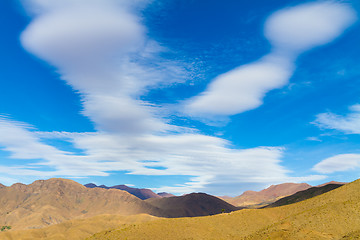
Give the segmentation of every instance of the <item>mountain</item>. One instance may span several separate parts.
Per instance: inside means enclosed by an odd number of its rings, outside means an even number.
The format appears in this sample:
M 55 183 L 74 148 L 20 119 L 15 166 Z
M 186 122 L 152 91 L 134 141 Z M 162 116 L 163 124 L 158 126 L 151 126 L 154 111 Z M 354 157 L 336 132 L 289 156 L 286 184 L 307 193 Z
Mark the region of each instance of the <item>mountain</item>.
M 69 220 L 64 222 L 39 229 L 21 230 L 13 230 L 2 233 L 0 233 L 0 239 L 8 240 L 17 239 L 75 239 L 83 239 L 90 236 L 95 233 L 101 231 L 114 228 L 120 225 L 126 227 L 130 224 L 152 221 L 160 218 L 144 214 L 125 216 L 110 214 L 105 215 L 99 215 L 86 218 Z M 165 198 L 161 199 L 161 203 L 155 199 L 148 199 L 147 202 L 153 202 L 153 204 L 163 208 L 167 213 L 173 217 L 188 216 L 197 216 L 221 213 L 223 208 L 226 211 L 231 211 L 235 209 L 233 206 L 215 197 L 205 194 L 198 194 L 194 193 L 185 196 L 177 197 L 172 197 L 173 199 L 169 201 Z
M 332 181 L 325 183 L 315 186 L 316 187 L 321 187 L 329 184 L 333 184 L 342 185 L 347 184 L 347 182 L 339 182 L 335 181 Z
M 218 214 L 224 212 L 229 212 L 233 211 L 238 210 L 238 208 L 216 197 L 203 193 L 193 193 L 185 195 L 176 197 L 161 198 L 155 199 L 156 198 L 147 199 L 146 202 L 156 207 L 160 208 L 164 210 L 168 213 L 170 217 L 187 217 L 202 216 Z
M 175 197 L 175 195 L 169 193 L 163 192 L 157 194 L 161 197 L 166 197 L 164 198 L 171 197 Z
M 224 198 L 224 200 L 231 204 L 235 206 L 242 207 L 260 207 L 271 203 L 283 197 L 291 195 L 299 191 L 305 190 L 311 187 L 311 185 L 304 183 L 285 183 L 277 185 L 272 185 L 265 189 L 258 192 L 254 191 L 245 191 L 242 195 L 232 198 Z
M 276 207 L 291 204 L 305 200 L 325 193 L 333 190 L 344 185 L 343 183 L 333 184 L 329 183 L 325 185 L 322 184 L 318 186 L 320 187 L 314 187 L 301 191 L 298 192 L 294 194 L 280 199 L 275 202 L 264 207 L 265 208 L 272 207 Z
M 108 187 L 104 185 L 97 186 L 97 185 L 93 183 L 88 183 L 90 184 L 86 184 L 83 186 L 90 188 L 94 188 L 99 187 L 97 188 L 112 189 L 116 189 L 123 190 L 143 200 L 150 198 L 161 198 L 161 196 L 160 196 L 149 189 L 142 189 L 129 187 L 125 185 L 115 185 L 117 186 Z
M 39 228 L 72 219 L 89 217 L 101 214 L 112 214 L 129 215 L 145 213 L 155 216 L 167 216 L 166 212 L 148 203 L 141 200 L 125 191 L 115 189 L 87 188 L 73 180 L 55 178 L 47 180 L 40 180 L 28 185 L 18 183 L 8 187 L 0 188 L 0 226 L 9 225 L 14 229 Z
M 215 197 L 205 194 L 191 194 L 181 197 L 159 198 L 150 198 L 145 201 L 125 191 L 113 188 L 108 189 L 99 187 L 90 188 L 68 179 L 53 178 L 48 180 L 39 180 L 27 185 L 19 183 L 15 184 L 10 187 L 6 187 L 0 188 L 0 226 L 11 226 L 13 230 L 22 229 L 34 229 L 60 223 L 69 220 L 77 218 L 87 218 L 103 214 L 116 214 L 121 215 L 148 214 L 153 216 L 162 217 L 203 216 L 219 213 L 223 211 L 232 211 L 238 209 L 233 206 Z
M 92 236 L 87 240 L 104 239 L 110 240 L 121 239 L 146 239 L 150 240 L 155 239 L 238 239 L 255 240 L 276 239 L 289 240 L 312 239 L 320 240 L 337 239 L 359 239 L 360 235 L 360 180 L 345 185 L 316 197 L 292 204 L 274 208 L 254 209 L 246 209 L 226 214 L 202 217 L 169 219 L 161 219 L 149 222 L 124 226 L 119 226 L 118 229 L 103 231 Z

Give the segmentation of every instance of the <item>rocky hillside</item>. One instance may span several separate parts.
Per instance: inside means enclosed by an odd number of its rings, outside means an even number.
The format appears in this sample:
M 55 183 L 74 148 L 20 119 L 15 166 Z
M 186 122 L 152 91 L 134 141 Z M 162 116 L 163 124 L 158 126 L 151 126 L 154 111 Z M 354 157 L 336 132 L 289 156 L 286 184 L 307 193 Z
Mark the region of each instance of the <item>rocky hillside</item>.
M 272 185 L 265 189 L 258 192 L 256 191 L 246 191 L 241 195 L 233 198 L 225 197 L 224 200 L 231 204 L 235 206 L 242 207 L 259 207 L 267 205 L 274 202 L 279 199 L 293 194 L 299 191 L 305 190 L 311 187 L 311 185 L 304 183 L 284 183 L 277 185 Z

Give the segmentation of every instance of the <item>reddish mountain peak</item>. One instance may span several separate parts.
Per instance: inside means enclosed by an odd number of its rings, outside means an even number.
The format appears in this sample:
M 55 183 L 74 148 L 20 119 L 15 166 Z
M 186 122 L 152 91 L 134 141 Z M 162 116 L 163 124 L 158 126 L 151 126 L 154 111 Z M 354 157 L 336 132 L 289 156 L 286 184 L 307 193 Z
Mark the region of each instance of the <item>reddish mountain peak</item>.
M 254 206 L 276 201 L 278 198 L 283 197 L 294 194 L 299 191 L 305 190 L 311 187 L 309 184 L 303 183 L 282 183 L 284 184 L 272 185 L 269 187 L 258 192 L 249 190 L 250 191 L 245 191 L 242 195 L 235 197 L 231 199 L 226 199 L 226 201 L 236 206 Z
M 55 178 L 50 178 L 52 179 L 42 180 L 38 180 L 28 185 L 25 185 L 25 188 L 29 190 L 27 191 L 32 191 L 45 190 L 52 191 L 53 189 L 57 189 L 69 191 L 80 191 L 81 189 L 85 189 L 85 187 L 81 184 L 75 181 L 69 179 Z
M 295 192 L 305 190 L 311 187 L 313 187 L 312 186 L 306 183 L 284 183 L 276 185 L 271 185 L 271 186 L 265 189 L 260 191 L 259 193 L 265 196 L 268 196 L 277 197 L 289 195 L 295 193 Z
M 11 184 L 10 188 L 21 190 L 22 189 L 24 189 L 28 186 L 22 183 L 16 183 L 12 185 Z
M 110 187 L 108 187 L 104 185 L 97 186 L 96 184 L 90 183 L 89 184 L 85 184 L 84 186 L 89 188 L 93 188 L 97 187 L 107 189 L 117 189 L 125 191 L 143 200 L 150 198 L 160 198 L 162 197 L 158 195 L 151 190 L 149 189 L 142 189 L 129 187 L 125 185 L 117 185 Z
M 246 196 L 250 195 L 254 195 L 259 193 L 259 192 L 251 190 L 249 190 L 245 191 L 242 195 L 239 196 L 245 196 L 246 194 Z
M 175 195 L 165 192 L 162 192 L 157 194 L 161 197 L 167 198 L 168 197 L 175 197 Z
M 329 181 L 331 182 L 327 182 L 316 186 L 314 187 L 322 187 L 327 185 L 330 184 L 343 185 L 348 183 L 346 182 L 341 182 L 333 181 Z

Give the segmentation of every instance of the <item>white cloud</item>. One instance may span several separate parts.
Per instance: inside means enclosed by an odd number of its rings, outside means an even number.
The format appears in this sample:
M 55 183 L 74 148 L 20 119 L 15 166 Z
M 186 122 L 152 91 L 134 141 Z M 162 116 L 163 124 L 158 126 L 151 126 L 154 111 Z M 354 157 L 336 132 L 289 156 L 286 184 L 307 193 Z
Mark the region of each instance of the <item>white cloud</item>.
M 260 186 L 287 181 L 296 182 L 300 180 L 289 176 L 290 172 L 280 165 L 283 152 L 283 148 L 267 147 L 260 147 L 249 149 L 230 149 L 228 142 L 220 138 L 196 134 L 183 134 L 158 136 L 153 134 L 126 136 L 116 133 L 99 132 L 95 133 L 67 133 L 63 132 L 43 133 L 18 122 L 2 119 L 0 123 L 0 133 L 3 138 L 1 144 L 13 158 L 32 159 L 42 159 L 36 163 L 25 163 L 19 166 L 0 166 L 0 172 L 15 179 L 19 176 L 46 177 L 63 176 L 61 177 L 107 176 L 109 171 L 127 171 L 131 174 L 144 175 L 180 175 L 193 176 L 188 182 L 178 186 L 162 186 L 157 189 L 163 191 L 167 190 L 176 193 L 186 193 L 194 191 L 204 191 L 215 194 L 229 190 L 232 185 L 237 184 L 237 194 L 248 189 L 249 184 Z M 66 140 L 73 144 L 75 148 L 83 150 L 81 154 L 72 153 L 59 150 L 46 144 L 41 140 L 51 138 Z M 324 176 L 308 176 L 303 179 L 310 181 Z M 53 170 L 43 170 L 44 166 Z M 218 185 L 222 186 L 223 190 L 218 189 Z M 166 169 L 155 169 L 161 167 Z
M 316 137 L 307 137 L 306 140 L 311 141 L 323 142 L 322 141 L 320 138 Z
M 203 115 L 207 114 L 224 115 L 231 115 L 235 114 L 259 107 L 263 103 L 262 100 L 266 93 L 271 90 L 276 88 L 280 88 L 285 85 L 292 74 L 293 68 L 292 63 L 281 56 L 276 56 L 274 53 L 266 56 L 257 62 L 242 66 L 219 76 L 208 86 L 207 90 L 189 101 L 186 111 L 191 115 Z
M 78 6 L 76 7 L 84 6 L 84 4 L 98 5 L 101 7 L 107 5 L 107 6 L 131 9 L 134 8 L 139 8 L 144 7 L 153 0 L 120 0 L 122 1 L 116 0 L 86 0 L 88 1 L 80 0 L 60 0 L 62 1 L 56 0 L 21 0 L 23 4 L 29 13 L 34 15 L 38 15 L 50 12 L 59 10 L 60 9 L 67 8 L 70 6 Z
M 148 132 L 163 132 L 174 128 L 164 122 L 160 119 L 153 117 L 156 113 L 156 107 L 149 106 L 145 103 L 133 99 L 129 97 L 115 97 L 103 95 L 90 95 L 85 98 L 85 100 L 83 104 L 84 108 L 83 114 L 91 119 L 96 125 L 98 129 L 110 132 L 117 132 L 123 134 L 150 133 Z
M 343 33 L 345 29 L 355 22 L 356 18 L 355 12 L 349 5 L 338 3 L 331 1 L 323 1 L 319 2 L 309 3 L 285 9 L 278 11 L 269 17 L 265 25 L 265 35 L 272 44 L 274 48 L 288 51 L 301 53 L 302 52 L 318 46 L 326 44 L 332 41 Z
M 316 115 L 316 119 L 313 123 L 321 128 L 328 129 L 333 129 L 341 131 L 348 134 L 360 134 L 360 105 L 354 105 L 349 108 L 351 112 L 347 115 L 343 116 L 332 113 L 323 113 Z
M 29 126 L 23 123 L 18 122 L 3 118 L 0 118 L 0 146 L 4 146 L 4 150 L 11 152 L 13 154 L 9 157 L 16 159 L 33 159 L 46 158 L 50 156 L 56 157 L 57 156 L 66 154 L 66 152 L 60 151 L 55 148 L 42 143 L 39 140 L 35 135 L 29 131 Z
M 65 8 L 65 7 L 45 13 L 36 17 L 25 30 L 21 36 L 23 46 L 30 52 L 56 66 L 64 76 L 64 79 L 71 85 L 83 93 L 94 92 L 106 94 L 114 88 L 117 90 L 126 88 L 127 81 L 117 77 L 119 73 L 115 72 L 115 67 L 119 67 L 118 61 L 125 64 L 128 62 L 128 53 L 134 52 L 140 48 L 144 47 L 144 28 L 136 17 L 124 11 L 115 5 L 103 4 L 97 0 L 95 4 L 90 4 L 83 1 L 84 4 L 79 6 L 72 4 Z
M 312 170 L 324 174 L 330 174 L 330 173 L 346 171 L 355 169 L 360 167 L 360 154 L 341 154 L 323 160 L 314 166 Z
M 64 80 L 81 94 L 84 108 L 83 114 L 91 119 L 99 131 L 116 131 L 124 133 L 145 133 L 153 131 L 158 132 L 171 129 L 157 115 L 159 111 L 153 111 L 157 107 L 152 107 L 147 103 L 136 99 L 149 87 L 164 81 L 171 82 L 179 80 L 176 76 L 182 74 L 181 68 L 157 58 L 157 51 L 162 49 L 155 42 L 148 39 L 145 34 L 146 30 L 137 17 L 116 1 L 102 1 L 94 0 L 90 1 L 78 0 L 76 1 L 34 1 L 31 6 L 42 7 L 41 14 L 37 15 L 21 35 L 21 41 L 26 50 L 45 60 L 58 68 Z M 154 65 L 146 67 L 145 61 L 158 60 L 163 67 Z M 167 80 L 168 75 L 173 76 L 174 80 Z
M 139 100 L 140 96 L 150 87 L 178 80 L 176 76 L 181 74 L 181 68 L 169 61 L 166 68 L 155 69 L 146 65 L 149 60 L 161 64 L 165 62 L 156 56 L 160 46 L 146 37 L 146 29 L 138 18 L 129 9 L 129 5 L 118 4 L 119 1 L 87 0 L 74 0 L 58 1 L 32 0 L 29 6 L 35 14 L 35 18 L 21 35 L 21 41 L 26 50 L 55 66 L 61 74 L 62 79 L 82 95 L 83 113 L 94 123 L 97 131 L 93 133 L 40 132 L 24 124 L 4 119 L 0 119 L 0 144 L 13 158 L 32 159 L 31 163 L 20 166 L 0 166 L 0 172 L 13 176 L 70 176 L 74 177 L 93 176 L 107 176 L 109 171 L 126 171 L 130 174 L 153 175 L 181 175 L 192 176 L 188 182 L 182 185 L 171 187 L 164 185 L 161 189 L 179 193 L 183 193 L 200 190 L 216 194 L 227 186 L 238 185 L 238 193 L 248 189 L 248 184 L 260 186 L 288 181 L 299 181 L 300 178 L 289 177 L 290 172 L 280 164 L 284 149 L 276 147 L 257 147 L 249 149 L 233 149 L 230 143 L 223 139 L 204 135 L 169 124 L 161 107 Z M 240 68 L 220 77 L 220 86 L 216 86 L 213 91 L 223 87 L 222 94 L 229 90 L 227 84 L 235 84 L 234 88 L 241 88 L 242 93 L 250 95 L 244 99 L 247 103 L 235 104 L 232 108 L 229 99 L 223 102 L 224 114 L 258 106 L 266 92 L 274 88 L 278 88 L 287 83 L 293 67 L 289 57 L 279 52 L 273 52 L 256 63 Z M 83 152 L 77 153 L 62 151 L 45 143 L 50 137 L 67 141 Z M 239 76 L 252 77 L 252 82 L 235 83 L 230 80 Z M 300 179 L 315 180 L 324 176 L 308 176 Z M 175 80 L 169 80 L 167 76 L 175 76 Z M 236 92 L 232 92 L 231 96 L 236 96 Z
M 205 91 L 198 96 L 191 99 L 185 103 L 185 112 L 193 116 L 220 115 L 232 115 L 256 108 L 260 106 L 266 93 L 274 89 L 280 88 L 287 85 L 294 69 L 294 61 L 299 54 L 314 47 L 329 43 L 339 36 L 351 25 L 355 22 L 356 18 L 355 12 L 349 5 L 332 2 L 315 2 L 284 9 L 276 12 L 269 17 L 265 23 L 264 34 L 272 45 L 273 49 L 271 53 L 257 61 L 237 68 L 219 76 L 213 80 Z

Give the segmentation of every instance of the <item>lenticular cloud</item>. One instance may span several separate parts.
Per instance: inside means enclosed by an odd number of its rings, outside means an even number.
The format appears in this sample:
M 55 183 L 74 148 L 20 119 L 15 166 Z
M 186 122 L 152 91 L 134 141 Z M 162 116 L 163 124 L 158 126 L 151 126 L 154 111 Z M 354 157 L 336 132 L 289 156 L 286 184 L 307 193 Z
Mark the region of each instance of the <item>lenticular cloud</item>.
M 331 2 L 318 2 L 305 4 L 277 11 L 268 18 L 265 24 L 264 33 L 272 45 L 273 51 L 256 62 L 241 66 L 217 77 L 213 81 L 203 93 L 191 99 L 186 103 L 185 110 L 188 114 L 193 116 L 222 115 L 232 115 L 247 111 L 258 107 L 263 103 L 263 99 L 267 92 L 271 90 L 283 87 L 287 84 L 295 68 L 294 63 L 297 56 L 303 52 L 310 49 L 330 42 L 339 36 L 350 26 L 355 22 L 356 18 L 355 11 L 349 6 L 344 4 Z
M 233 149 L 230 143 L 223 139 L 205 135 L 192 131 L 185 131 L 180 127 L 171 125 L 167 119 L 160 115 L 160 107 L 140 100 L 140 96 L 148 86 L 156 86 L 160 79 L 167 79 L 166 72 L 154 73 L 151 67 L 142 64 L 139 60 L 142 56 L 152 52 L 147 43 L 151 42 L 146 35 L 146 29 L 136 15 L 128 9 L 131 1 L 97 0 L 32 0 L 32 7 L 35 17 L 22 34 L 21 41 L 26 50 L 56 67 L 60 73 L 62 79 L 81 95 L 84 109 L 81 113 L 89 118 L 94 124 L 97 131 L 92 133 L 40 133 L 10 121 L 0 121 L 0 135 L 4 136 L 18 131 L 21 146 L 14 142 L 5 141 L 0 143 L 15 156 L 26 158 L 40 158 L 37 166 L 46 166 L 55 169 L 51 172 L 35 171 L 34 166 L 26 165 L 14 168 L 0 168 L 0 172 L 28 175 L 38 175 L 42 172 L 47 176 L 106 176 L 111 171 L 126 171 L 130 174 L 149 175 L 182 175 L 193 176 L 188 182 L 171 188 L 172 192 L 183 193 L 193 191 L 203 191 L 212 192 L 212 186 L 227 186 L 233 183 L 265 185 L 272 183 L 298 180 L 288 176 L 289 171 L 280 164 L 284 149 L 275 147 L 257 147 L 250 149 Z M 203 95 L 194 99 L 191 110 L 199 113 L 234 114 L 260 105 L 263 97 L 271 89 L 283 86 L 291 75 L 294 67 L 289 55 L 277 50 L 255 63 L 240 67 L 232 72 L 220 76 Z M 72 143 L 75 148 L 82 150 L 82 154 L 61 151 L 40 141 L 45 137 L 58 138 Z M 23 154 L 32 146 L 36 146 L 36 155 L 30 157 Z M 237 96 L 242 96 L 241 104 L 236 100 Z M 308 176 L 309 181 L 320 176 Z M 171 186 L 163 186 L 163 189 L 170 189 Z M 239 192 L 246 190 L 239 188 Z

